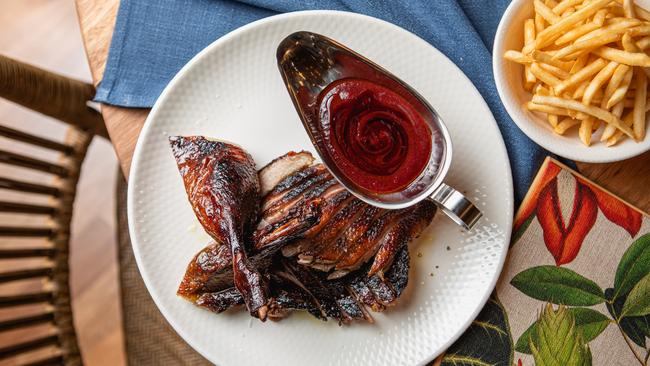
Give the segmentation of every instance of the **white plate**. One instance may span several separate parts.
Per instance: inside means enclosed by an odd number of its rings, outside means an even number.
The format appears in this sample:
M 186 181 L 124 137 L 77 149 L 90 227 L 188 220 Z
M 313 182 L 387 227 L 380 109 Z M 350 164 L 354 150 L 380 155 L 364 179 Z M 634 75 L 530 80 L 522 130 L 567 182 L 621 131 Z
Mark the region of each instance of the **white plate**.
M 399 365 L 424 364 L 442 352 L 464 331 L 486 302 L 502 267 L 510 236 L 513 210 L 511 173 L 503 141 L 490 111 L 474 86 L 452 62 L 423 40 L 399 27 L 374 18 L 350 13 L 329 11 L 310 11 L 285 14 L 263 19 L 234 31 L 210 45 L 186 65 L 166 88 L 152 110 L 138 141 L 130 174 L 128 212 L 131 237 L 138 265 L 148 289 L 163 314 L 181 336 L 202 355 L 219 365 L 338 365 L 342 364 Z M 380 64 L 413 86 L 435 107 L 447 124 L 454 144 L 455 156 L 446 182 L 466 192 L 486 214 L 476 229 L 466 234 L 440 213 L 423 235 L 411 245 L 412 260 L 409 286 L 397 306 L 375 316 L 376 324 L 357 323 L 341 327 L 333 320 L 325 323 L 297 313 L 282 321 L 261 323 L 242 311 L 217 315 L 198 308 L 174 295 L 189 260 L 208 242 L 187 201 L 183 185 L 168 145 L 167 136 L 199 134 L 236 142 L 250 152 L 259 167 L 290 150 L 313 149 L 295 111 L 276 66 L 275 53 L 277 44 L 287 35 L 298 30 L 315 31 L 340 41 Z
M 600 163 L 624 160 L 642 154 L 650 149 L 650 135 L 638 143 L 627 137 L 613 147 L 608 147 L 603 143 L 599 141 L 603 128 L 592 135 L 592 145 L 588 148 L 579 140 L 577 127 L 572 129 L 562 136 L 555 134 L 543 114 L 530 112 L 521 107 L 524 103 L 531 100 L 532 95 L 524 89 L 522 77 L 524 68 L 520 65 L 506 60 L 501 56 L 507 50 L 521 50 L 523 42 L 523 28 L 524 20 L 531 17 L 533 13 L 533 2 L 529 0 L 513 0 L 506 10 L 500 22 L 496 33 L 493 51 L 493 70 L 498 93 L 511 118 L 524 133 L 534 141 L 549 151 L 566 158 L 583 162 Z

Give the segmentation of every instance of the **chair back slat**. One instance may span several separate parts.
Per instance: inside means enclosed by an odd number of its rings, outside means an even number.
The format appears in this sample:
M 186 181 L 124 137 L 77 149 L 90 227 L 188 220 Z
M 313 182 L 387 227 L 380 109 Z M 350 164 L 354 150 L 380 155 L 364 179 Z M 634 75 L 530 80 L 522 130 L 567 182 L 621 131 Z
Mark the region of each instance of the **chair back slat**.
M 58 344 L 59 340 L 58 335 L 54 334 L 49 336 L 41 337 L 28 341 L 0 348 L 0 360 L 8 358 L 16 355 L 23 352 L 36 350 L 37 349 L 56 344 Z
M 46 237 L 50 238 L 55 235 L 55 231 L 53 228 L 41 227 L 12 227 L 0 226 L 0 237 Z
M 57 208 L 52 206 L 36 205 L 13 202 L 0 201 L 0 212 L 15 213 L 21 213 L 42 214 L 51 216 L 57 213 Z
M 0 259 L 19 259 L 30 258 L 45 257 L 52 258 L 56 252 L 56 248 L 7 248 L 5 249 L 0 249 Z
M 81 365 L 82 361 L 73 324 L 69 282 L 69 248 L 71 216 L 80 170 L 89 145 L 94 135 L 108 137 L 101 115 L 86 104 L 94 97 L 95 89 L 91 84 L 61 76 L 0 55 L 0 97 L 67 123 L 65 137 L 60 141 L 42 133 L 22 127 L 0 125 L 0 165 L 13 165 L 19 169 L 4 168 L 0 183 L 0 209 L 3 218 L 0 224 L 0 285 L 0 309 L 10 317 L 0 320 L 0 333 L 7 337 L 0 338 L 0 365 L 6 357 L 11 362 L 33 366 L 58 364 L 71 366 Z M 6 139 L 17 144 L 5 147 Z
M 40 268 L 27 269 L 12 271 L 4 272 L 0 272 L 0 283 L 4 283 L 14 281 L 43 277 L 49 277 L 52 273 L 52 268 L 48 267 Z
M 49 195 L 55 197 L 60 197 L 62 193 L 60 189 L 50 186 L 27 182 L 20 181 L 4 177 L 0 177 L 0 188 L 21 192 L 39 194 Z
M 40 314 L 5 320 L 0 322 L 0 332 L 12 330 L 18 328 L 31 326 L 44 323 L 49 323 L 53 322 L 54 318 L 54 314 L 51 310 Z
M 86 102 L 93 99 L 95 92 L 93 85 L 44 70 L 28 64 L 0 55 L 0 97 L 6 99 L 30 109 L 62 121 L 92 134 L 108 137 L 101 115 L 95 110 L 87 106 Z
M 0 135 L 14 140 L 24 142 L 33 145 L 57 151 L 61 152 L 67 155 L 71 155 L 74 151 L 74 147 L 70 146 L 54 141 L 36 136 L 0 125 Z
M 0 163 L 3 163 L 32 169 L 56 175 L 61 177 L 65 177 L 69 174 L 68 169 L 60 165 L 48 162 L 46 162 L 30 157 L 6 151 L 0 150 Z
M 51 303 L 53 299 L 53 291 L 43 291 L 41 292 L 27 294 L 4 296 L 0 296 L 0 308 L 4 308 L 31 304 L 44 303 Z
M 55 356 L 49 357 L 32 362 L 24 364 L 23 366 L 46 366 L 59 365 L 63 365 L 64 363 L 64 359 L 62 355 L 57 355 Z

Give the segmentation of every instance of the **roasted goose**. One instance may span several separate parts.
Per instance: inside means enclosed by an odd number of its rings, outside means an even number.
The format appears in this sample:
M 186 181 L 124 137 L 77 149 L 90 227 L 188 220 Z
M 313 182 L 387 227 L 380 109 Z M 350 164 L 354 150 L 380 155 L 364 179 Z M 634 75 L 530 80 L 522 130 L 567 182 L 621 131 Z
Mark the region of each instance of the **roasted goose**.
M 262 200 L 260 220 L 252 236 L 255 250 L 262 251 L 270 246 L 276 245 L 281 238 L 286 238 L 285 233 L 290 232 L 290 240 L 285 240 L 281 249 L 285 257 L 297 256 L 298 263 L 329 273 L 328 278 L 333 279 L 345 276 L 349 272 L 356 270 L 368 261 L 374 259 L 367 275 L 381 274 L 389 267 L 396 253 L 421 232 L 430 222 L 436 211 L 435 205 L 427 200 L 408 208 L 399 210 L 384 210 L 364 203 L 347 191 L 332 176 L 322 164 L 315 164 L 298 169 L 281 180 Z M 296 219 L 292 213 L 306 209 L 304 207 L 317 207 L 318 219 L 308 221 L 309 215 L 300 216 Z
M 435 213 L 435 205 L 426 201 L 404 210 L 383 210 L 363 203 L 342 187 L 321 164 L 314 164 L 314 159 L 308 152 L 290 153 L 275 160 L 259 172 L 259 181 L 263 198 L 259 205 L 260 214 L 255 226 L 244 227 L 242 238 L 251 242 L 238 246 L 247 250 L 242 257 L 249 269 L 268 282 L 259 282 L 267 301 L 262 305 L 254 303 L 272 318 L 282 317 L 292 310 L 304 310 L 321 319 L 334 318 L 344 323 L 356 318 L 373 321 L 366 308 L 379 312 L 392 303 L 400 296 L 408 281 L 409 258 L 407 244 L 429 224 Z M 209 310 L 220 312 L 245 302 L 251 311 L 246 291 L 241 291 L 237 284 L 237 272 L 240 267 L 233 264 L 234 250 L 224 246 L 227 229 L 219 235 L 212 235 L 216 242 L 209 245 L 196 255 L 190 263 L 177 294 Z M 188 187 L 188 195 L 198 215 L 205 210 L 200 205 L 219 201 L 193 200 Z M 184 178 L 188 173 L 179 160 L 179 168 Z M 222 144 L 214 149 L 233 149 L 230 145 Z M 212 152 L 217 155 L 229 155 L 229 151 Z M 245 221 L 251 216 L 241 215 L 239 219 Z M 183 155 L 178 147 L 174 155 Z
M 268 309 L 268 286 L 267 281 L 248 260 L 245 245 L 245 234 L 257 219 L 260 186 L 255 165 L 249 154 L 239 147 L 219 141 L 209 140 L 201 136 L 181 137 L 170 137 L 170 144 L 186 189 L 189 200 L 198 219 L 206 231 L 216 242 L 229 248 L 232 259 L 234 285 L 242 296 L 250 313 L 264 320 Z M 200 264 L 205 273 L 216 264 L 209 262 L 216 257 L 202 254 L 201 258 L 207 261 Z M 214 248 L 217 252 L 224 249 Z
M 233 280 L 232 254 L 230 249 L 218 242 L 213 242 L 197 253 L 188 266 L 185 276 L 178 290 L 178 294 L 194 301 L 200 293 L 220 291 L 232 286 Z M 294 235 L 299 235 L 314 224 L 319 217 L 319 205 L 314 204 L 300 206 L 294 211 L 289 213 L 282 222 L 290 224 L 279 226 L 277 230 L 264 237 L 266 245 L 265 250 L 254 251 L 250 263 L 259 268 L 266 268 L 270 265 L 272 256 L 275 250 L 279 249 L 279 245 L 291 240 Z M 260 170 L 259 174 L 262 192 L 267 192 L 288 176 L 295 172 L 313 164 L 314 158 L 310 153 L 289 153 L 275 160 L 264 168 Z
M 317 318 L 323 320 L 330 318 L 336 319 L 343 324 L 355 319 L 364 319 L 372 323 L 373 319 L 368 310 L 383 311 L 385 307 L 394 304 L 408 283 L 409 257 L 407 246 L 403 246 L 396 255 L 393 263 L 383 276 L 376 275 L 368 276 L 367 270 L 360 270 L 342 278 L 334 280 L 328 280 L 323 272 L 303 266 L 292 260 L 276 257 L 276 262 L 269 270 L 271 277 L 270 284 L 272 301 L 267 315 L 273 319 L 281 318 L 295 310 L 305 310 Z M 219 290 L 200 292 L 193 297 L 193 303 L 214 312 L 219 313 L 244 303 L 243 298 L 232 285 Z

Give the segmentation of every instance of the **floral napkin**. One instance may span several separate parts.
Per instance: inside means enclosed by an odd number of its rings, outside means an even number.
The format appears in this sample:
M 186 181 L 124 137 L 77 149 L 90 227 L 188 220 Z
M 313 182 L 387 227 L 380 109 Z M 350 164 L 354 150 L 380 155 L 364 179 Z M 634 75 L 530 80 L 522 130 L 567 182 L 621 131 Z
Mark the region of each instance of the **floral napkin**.
M 515 218 L 512 241 L 505 267 L 495 290 L 487 304 L 468 330 L 446 353 L 435 361 L 437 365 L 648 365 L 650 338 L 650 217 L 553 159 L 547 158 L 538 173 Z

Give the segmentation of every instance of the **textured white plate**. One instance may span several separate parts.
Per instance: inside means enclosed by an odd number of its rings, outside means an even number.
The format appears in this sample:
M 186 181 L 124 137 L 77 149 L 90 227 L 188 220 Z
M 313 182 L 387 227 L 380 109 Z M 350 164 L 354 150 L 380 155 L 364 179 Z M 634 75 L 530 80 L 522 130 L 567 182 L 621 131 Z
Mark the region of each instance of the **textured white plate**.
M 155 105 L 139 138 L 130 174 L 128 211 L 132 242 L 140 271 L 154 300 L 167 319 L 181 336 L 205 357 L 219 365 L 338 365 L 343 364 L 402 365 L 424 364 L 439 354 L 463 332 L 487 300 L 503 264 L 510 235 L 513 210 L 511 174 L 503 141 L 489 109 L 475 88 L 460 70 L 438 51 L 420 38 L 398 27 L 377 19 L 349 13 L 326 11 L 311 11 L 275 16 L 245 26 L 223 37 L 205 49 L 185 66 L 167 87 Z M 440 213 L 422 236 L 411 245 L 412 260 L 409 286 L 397 306 L 375 316 L 376 324 L 356 324 L 340 327 L 333 320 L 325 323 L 297 313 L 282 321 L 261 323 L 242 311 L 216 315 L 196 307 L 176 296 L 175 292 L 188 262 L 208 241 L 190 208 L 167 141 L 167 136 L 198 134 L 233 141 L 251 153 L 259 167 L 290 150 L 313 149 L 294 109 L 276 66 L 275 47 L 286 35 L 298 30 L 315 31 L 340 41 L 380 64 L 413 86 L 435 107 L 447 124 L 454 143 L 454 156 L 447 182 L 468 194 L 486 214 L 476 229 L 466 234 Z
M 637 143 L 630 138 L 626 138 L 613 147 L 608 147 L 603 143 L 599 141 L 602 133 L 602 128 L 592 136 L 592 144 L 589 148 L 580 142 L 578 135 L 578 128 L 573 128 L 562 136 L 555 134 L 543 114 L 529 112 L 521 106 L 532 98 L 531 94 L 524 89 L 522 77 L 524 68 L 520 65 L 506 60 L 501 56 L 507 50 L 521 50 L 523 42 L 523 28 L 524 20 L 531 17 L 533 13 L 533 2 L 529 0 L 513 0 L 508 7 L 501 20 L 496 34 L 493 50 L 493 70 L 498 93 L 511 118 L 528 137 L 549 151 L 566 158 L 579 161 L 598 163 L 624 160 L 638 155 L 650 150 L 650 136 L 646 136 L 645 140 Z

